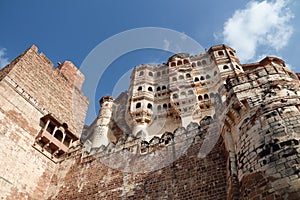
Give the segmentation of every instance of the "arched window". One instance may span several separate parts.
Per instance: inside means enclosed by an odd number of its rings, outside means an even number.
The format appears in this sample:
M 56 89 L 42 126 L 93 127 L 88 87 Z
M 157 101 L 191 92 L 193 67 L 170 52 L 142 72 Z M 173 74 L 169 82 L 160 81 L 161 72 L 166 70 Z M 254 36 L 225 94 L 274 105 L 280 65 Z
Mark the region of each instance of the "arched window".
M 144 72 L 142 71 L 140 71 L 139 76 L 143 76 L 144 74 Z
M 211 78 L 210 75 L 206 75 L 206 79 L 210 79 Z
M 160 91 L 162 89 L 158 86 L 156 90 L 156 91 Z
M 184 79 L 184 77 L 185 76 L 181 75 L 180 74 L 179 79 Z
M 190 78 L 191 76 L 188 72 L 186 75 L 186 78 Z
M 178 78 L 174 77 L 172 79 L 173 82 L 177 81 L 177 79 Z
M 166 108 L 168 107 L 166 103 L 164 103 L 163 106 L 164 109 L 168 109 Z
M 142 86 L 139 86 L 138 89 L 138 91 L 142 91 Z
M 192 67 L 195 68 L 196 66 L 196 64 L 194 63 L 192 63 Z
M 223 70 L 229 69 L 230 68 L 226 65 L 224 65 L 223 68 Z
M 204 76 L 202 76 L 201 75 L 200 80 L 205 80 Z
M 217 71 L 214 71 L 214 76 L 218 75 L 217 74 Z
M 164 71 L 163 69 L 162 74 L 166 74 L 165 69 Z
M 195 77 L 194 82 L 198 82 L 199 80 L 199 78 L 197 77 Z
M 153 104 L 149 103 L 147 104 L 147 108 L 152 110 L 152 105 Z
M 204 94 L 204 99 L 209 99 L 209 98 L 208 94 Z
M 202 65 L 206 65 L 207 64 L 206 60 L 203 60 L 202 63 Z
M 182 96 L 186 96 L 186 93 L 185 92 L 181 92 L 180 95 Z
M 157 77 L 160 77 L 161 75 L 161 73 L 159 72 L 157 72 Z
M 191 90 L 189 90 L 188 93 L 188 95 L 193 95 L 195 93 Z
M 152 78 L 153 74 L 152 72 L 151 72 L 149 72 L 149 76 L 151 76 Z
M 203 99 L 203 98 L 200 94 L 198 97 L 199 102 L 200 101 L 204 100 Z
M 177 66 L 176 65 L 176 63 L 175 62 L 171 62 L 171 67 Z
M 229 54 L 232 56 L 234 56 L 234 53 L 231 51 L 229 51 Z
M 136 104 L 136 109 L 137 109 L 141 107 L 141 103 L 139 102 L 137 103 Z
M 188 64 L 190 62 L 186 59 L 184 59 L 184 64 Z
M 148 91 L 151 91 L 152 93 L 153 89 L 152 87 L 148 87 Z
M 222 51 L 218 51 L 218 55 L 220 56 L 224 56 L 224 52 Z
M 158 111 L 161 111 L 161 105 L 158 105 L 157 108 Z
M 177 65 L 182 65 L 182 61 L 180 59 L 178 62 L 177 60 Z
M 61 130 L 56 130 L 54 136 L 54 137 L 60 141 L 62 141 L 63 138 L 63 134 Z
M 166 90 L 166 86 L 162 86 L 162 90 Z
M 177 99 L 178 98 L 178 94 L 173 94 L 173 99 Z

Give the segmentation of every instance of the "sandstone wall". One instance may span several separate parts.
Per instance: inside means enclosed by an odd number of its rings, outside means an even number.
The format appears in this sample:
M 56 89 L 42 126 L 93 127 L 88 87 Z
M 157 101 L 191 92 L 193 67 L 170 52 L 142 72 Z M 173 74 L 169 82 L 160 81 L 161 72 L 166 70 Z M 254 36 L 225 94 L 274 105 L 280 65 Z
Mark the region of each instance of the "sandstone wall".
M 124 143 L 118 144 L 112 148 L 100 151 L 92 156 L 86 156 L 82 157 L 81 150 L 75 151 L 64 161 L 60 165 L 57 174 L 53 176 L 51 184 L 48 191 L 47 199 L 145 199 L 226 199 L 227 193 L 226 176 L 226 152 L 222 138 L 217 139 L 217 143 L 209 154 L 205 158 L 200 158 L 199 153 L 205 137 L 206 133 L 197 126 L 192 130 L 186 131 L 183 129 L 179 129 L 175 132 L 175 136 L 169 144 L 165 146 L 162 137 L 158 143 L 151 141 L 149 145 L 141 146 L 139 139 L 128 140 Z M 128 157 L 121 152 L 137 150 L 137 154 L 132 157 Z M 173 162 L 166 163 L 166 161 L 176 155 L 181 155 Z M 127 172 L 121 172 L 127 167 L 126 163 L 133 163 Z M 148 153 L 139 154 L 143 148 L 147 149 Z M 132 143 L 132 146 L 125 148 L 124 144 Z M 123 164 L 124 160 L 130 160 Z M 157 168 L 160 164 L 163 168 Z M 154 171 L 148 169 L 153 167 Z M 112 169 L 113 166 L 119 169 Z
M 38 133 L 42 129 L 41 124 L 41 118 L 47 114 L 52 113 L 57 119 L 68 124 L 70 129 L 75 135 L 80 136 L 85 116 L 85 112 L 87 108 L 87 98 L 81 93 L 78 82 L 75 88 L 73 83 L 69 82 L 59 70 L 52 70 L 52 64 L 43 54 L 39 54 L 36 47 L 33 46 L 0 71 L 0 100 L 1 104 L 0 111 L 0 138 L 1 142 L 0 149 L 0 199 L 43 199 L 50 182 L 52 176 L 55 172 L 57 164 L 33 147 L 34 142 Z M 79 114 L 75 113 L 78 118 L 74 119 L 73 102 L 77 106 Z M 72 76 L 69 72 L 68 77 Z
M 240 184 L 240 199 L 300 199 L 300 153 L 300 148 L 299 144 L 300 134 L 300 114 L 299 109 L 300 83 L 297 77 L 287 68 L 282 64 L 272 61 L 272 59 L 265 59 L 265 62 L 254 68 L 248 70 L 246 75 L 233 78 L 227 81 L 229 87 L 228 110 L 225 124 L 228 132 L 232 137 L 235 144 L 235 151 L 237 166 L 237 173 Z
M 46 112 L 54 114 L 57 118 L 59 120 L 68 124 L 70 130 L 79 137 L 81 133 L 84 123 L 88 102 L 87 98 L 82 93 L 80 90 L 84 77 L 79 71 L 74 69 L 75 66 L 69 62 L 65 62 L 55 69 L 52 69 L 53 65 L 49 59 L 43 54 L 38 52 L 37 47 L 32 46 L 15 62 L 6 76 L 13 80 L 17 85 L 29 94 L 32 98 L 36 99 L 40 107 L 44 108 Z M 79 81 L 75 81 L 77 77 Z

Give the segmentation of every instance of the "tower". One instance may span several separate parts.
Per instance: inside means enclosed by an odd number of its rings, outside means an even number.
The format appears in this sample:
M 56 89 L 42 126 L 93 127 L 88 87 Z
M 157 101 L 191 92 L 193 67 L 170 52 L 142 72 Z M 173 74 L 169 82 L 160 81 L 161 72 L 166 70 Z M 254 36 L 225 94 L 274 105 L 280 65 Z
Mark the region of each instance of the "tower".
M 100 148 L 102 145 L 107 146 L 111 140 L 109 140 L 109 135 L 108 137 L 109 129 L 109 125 L 112 119 L 111 120 L 112 114 L 112 110 L 114 98 L 110 96 L 104 96 L 99 101 L 101 108 L 98 115 L 97 119 L 95 120 L 91 126 L 90 130 L 94 131 L 93 132 L 92 134 L 93 136 L 91 148 Z

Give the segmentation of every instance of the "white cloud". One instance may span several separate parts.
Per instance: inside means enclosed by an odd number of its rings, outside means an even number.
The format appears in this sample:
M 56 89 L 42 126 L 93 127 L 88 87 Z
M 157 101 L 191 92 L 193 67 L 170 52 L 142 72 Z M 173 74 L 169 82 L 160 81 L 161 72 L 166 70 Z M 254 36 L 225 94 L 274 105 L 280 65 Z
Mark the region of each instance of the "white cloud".
M 293 32 L 293 27 L 289 23 L 294 16 L 288 7 L 289 0 L 283 0 L 267 1 L 265 0 L 260 2 L 256 1 L 252 1 L 246 5 L 246 9 L 236 10 L 232 17 L 225 22 L 223 32 L 224 42 L 238 51 L 239 58 L 243 61 L 249 60 L 255 57 L 257 49 L 261 46 L 270 47 L 277 51 L 286 46 Z
M 9 63 L 8 60 L 8 58 L 6 56 L 6 49 L 5 48 L 1 48 L 0 51 L 0 69 L 1 69 Z

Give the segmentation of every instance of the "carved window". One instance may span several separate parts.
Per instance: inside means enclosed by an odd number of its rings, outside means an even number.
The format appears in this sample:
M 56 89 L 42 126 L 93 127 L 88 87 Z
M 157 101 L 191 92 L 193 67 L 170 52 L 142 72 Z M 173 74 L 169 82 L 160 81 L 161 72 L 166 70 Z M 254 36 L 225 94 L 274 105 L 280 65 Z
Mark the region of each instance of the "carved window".
M 35 139 L 35 141 L 33 147 L 37 149 L 42 153 L 55 162 L 59 160 L 56 160 L 63 154 L 67 152 L 69 148 L 69 147 L 72 143 L 73 142 L 78 140 L 78 137 L 73 134 L 69 131 L 68 126 L 66 123 L 61 123 L 50 114 L 47 115 L 41 118 L 41 121 L 40 126 L 42 127 Z
M 210 79 L 211 78 L 210 75 L 206 75 L 206 79 Z
M 173 94 L 173 99 L 177 99 L 178 98 L 178 94 Z
M 139 102 L 137 103 L 136 104 L 136 109 L 141 108 L 141 103 Z
M 188 95 L 193 95 L 195 93 L 191 90 L 189 90 L 188 93 Z
M 224 56 L 224 52 L 222 51 L 218 51 L 218 55 L 220 56 Z
M 198 61 L 197 64 L 197 66 L 201 66 L 201 61 Z
M 164 103 L 163 106 L 164 109 L 167 109 L 168 107 L 166 103 Z
M 174 77 L 172 79 L 173 82 L 177 81 L 177 79 L 178 78 Z
M 208 94 L 204 94 L 204 98 L 205 100 L 208 99 L 209 99 L 209 98 Z
M 171 67 L 177 66 L 176 65 L 176 63 L 175 62 L 171 62 Z
M 181 75 L 180 74 L 179 79 L 184 79 L 184 77 L 185 76 Z
M 190 78 L 191 76 L 188 72 L 186 75 L 186 78 Z
M 153 104 L 149 103 L 147 104 L 147 108 L 152 110 L 152 105 Z
M 234 56 L 234 53 L 231 51 L 229 51 L 229 54 L 232 56 Z
M 158 91 L 162 90 L 161 89 L 158 85 L 157 90 Z
M 200 80 L 205 80 L 204 76 L 202 76 L 201 75 Z
M 139 86 L 138 89 L 138 91 L 142 91 L 142 86 Z
M 186 59 L 184 59 L 184 64 L 188 64 L 190 62 Z
M 62 141 L 63 138 L 63 134 L 61 130 L 56 130 L 54 134 L 54 137 L 60 141 Z
M 162 90 L 166 90 L 166 86 L 162 86 Z
M 223 70 L 226 70 L 230 68 L 226 65 L 224 65 L 223 68 Z
M 203 60 L 202 63 L 202 65 L 206 65 L 207 64 L 206 60 Z
M 157 108 L 158 111 L 161 111 L 161 105 L 158 105 Z
M 152 77 L 153 77 L 153 73 L 151 72 L 149 72 L 148 75 Z
M 194 82 L 198 82 L 199 80 L 199 78 L 197 77 L 195 77 Z
M 160 77 L 161 75 L 161 73 L 159 72 L 157 72 L 157 77 Z
M 199 102 L 200 101 L 204 100 L 203 99 L 203 98 L 200 94 L 198 97 Z
M 177 63 L 177 65 L 182 65 L 182 61 L 180 59 Z
M 143 76 L 144 74 L 144 72 L 142 70 L 139 74 L 139 76 Z
M 153 89 L 152 87 L 148 87 L 148 91 L 151 91 L 152 93 Z

